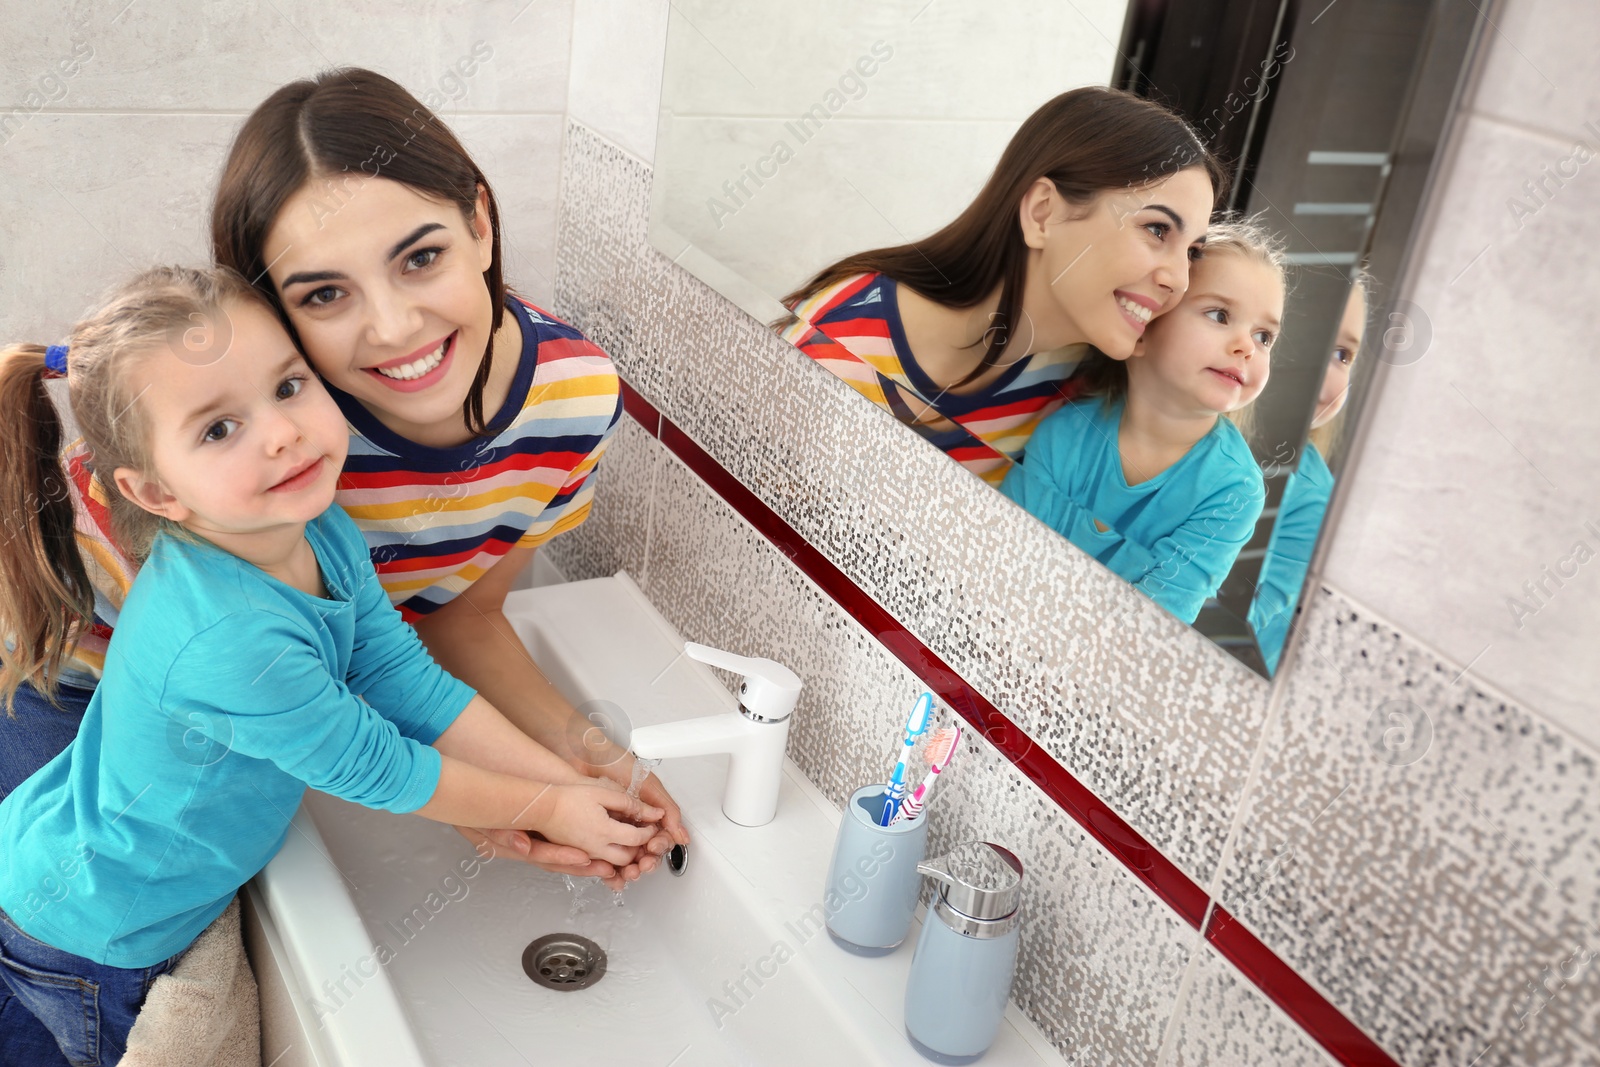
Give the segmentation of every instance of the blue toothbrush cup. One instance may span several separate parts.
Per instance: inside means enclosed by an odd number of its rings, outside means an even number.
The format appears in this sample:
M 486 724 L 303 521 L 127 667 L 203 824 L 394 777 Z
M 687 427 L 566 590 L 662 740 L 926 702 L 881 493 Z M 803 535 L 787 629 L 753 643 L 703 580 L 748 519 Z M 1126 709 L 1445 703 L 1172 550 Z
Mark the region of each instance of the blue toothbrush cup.
M 927 831 L 926 810 L 889 828 L 878 825 L 885 804 L 887 787 L 881 783 L 862 787 L 852 795 L 843 812 L 824 889 L 823 903 L 829 935 L 842 948 L 858 955 L 875 956 L 890 953 L 906 939 L 918 901 L 921 880 L 916 866 L 924 859 Z

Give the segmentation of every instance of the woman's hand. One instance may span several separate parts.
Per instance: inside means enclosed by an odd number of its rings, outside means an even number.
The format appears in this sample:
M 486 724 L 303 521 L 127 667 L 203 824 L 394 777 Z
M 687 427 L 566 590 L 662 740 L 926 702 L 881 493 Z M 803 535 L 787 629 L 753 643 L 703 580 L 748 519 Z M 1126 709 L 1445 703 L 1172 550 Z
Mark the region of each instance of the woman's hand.
M 457 826 L 455 830 L 472 844 L 477 855 L 484 861 L 506 857 L 534 866 L 551 873 L 575 877 L 595 877 L 613 890 L 620 890 L 658 864 L 659 858 L 639 849 L 638 858 L 620 868 L 607 861 L 592 858 L 575 846 L 555 844 L 535 832 L 512 829 L 485 829 Z

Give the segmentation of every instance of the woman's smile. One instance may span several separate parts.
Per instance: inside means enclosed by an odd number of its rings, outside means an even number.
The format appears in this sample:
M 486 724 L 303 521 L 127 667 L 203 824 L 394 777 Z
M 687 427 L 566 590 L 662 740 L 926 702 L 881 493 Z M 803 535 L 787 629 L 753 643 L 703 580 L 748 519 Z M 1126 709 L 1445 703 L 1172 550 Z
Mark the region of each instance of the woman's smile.
M 444 379 L 448 374 L 460 335 L 459 329 L 443 339 L 410 354 L 372 367 L 363 368 L 369 375 L 389 388 L 402 392 L 415 392 L 431 387 Z
M 1151 318 L 1160 312 L 1161 302 L 1149 297 L 1119 289 L 1113 294 L 1124 317 L 1133 328 L 1136 336 L 1142 336 Z

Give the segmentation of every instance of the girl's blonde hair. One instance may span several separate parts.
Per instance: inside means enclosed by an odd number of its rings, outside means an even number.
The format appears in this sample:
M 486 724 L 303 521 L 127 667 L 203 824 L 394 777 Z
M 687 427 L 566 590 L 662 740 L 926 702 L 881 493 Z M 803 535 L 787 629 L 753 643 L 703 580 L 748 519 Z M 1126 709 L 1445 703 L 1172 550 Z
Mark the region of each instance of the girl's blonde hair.
M 1282 240 L 1266 227 L 1263 214 L 1247 217 L 1235 216 L 1212 222 L 1207 230 L 1206 239 L 1197 258 L 1203 260 L 1222 255 L 1231 255 L 1250 259 L 1272 270 L 1287 289 L 1287 261 Z M 1125 396 L 1128 388 L 1126 361 L 1115 360 L 1092 347 L 1082 367 L 1073 378 L 1083 382 L 1081 395 L 1102 397 L 1108 405 Z M 1248 440 L 1254 431 L 1254 402 L 1226 415 Z
M 8 537 L 0 547 L 0 630 L 13 646 L 0 665 L 0 696 L 12 716 L 16 689 L 27 681 L 52 699 L 61 663 L 93 620 L 94 594 L 77 540 L 73 498 L 61 460 L 63 436 L 60 418 L 44 384 L 48 374 L 46 347 L 22 343 L 0 350 L 0 512 L 5 517 Z M 67 359 L 71 410 L 108 500 L 113 538 L 128 558 L 142 562 L 159 530 L 185 531 L 124 497 L 111 481 L 111 472 L 122 466 L 153 475 L 145 411 L 132 393 L 130 372 L 145 356 L 200 336 L 227 339 L 227 304 L 246 300 L 271 308 L 244 278 L 230 270 L 162 267 L 145 271 L 111 292 L 99 309 L 73 327 Z

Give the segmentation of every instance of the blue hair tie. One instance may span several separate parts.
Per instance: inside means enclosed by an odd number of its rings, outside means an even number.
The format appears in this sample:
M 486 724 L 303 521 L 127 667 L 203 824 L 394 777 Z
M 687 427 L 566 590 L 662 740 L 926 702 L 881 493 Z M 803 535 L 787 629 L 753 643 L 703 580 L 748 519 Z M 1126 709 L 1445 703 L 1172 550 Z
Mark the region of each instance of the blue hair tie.
M 56 373 L 63 376 L 67 375 L 67 364 L 68 346 L 62 345 L 49 345 L 46 351 L 45 360 L 47 368 Z

